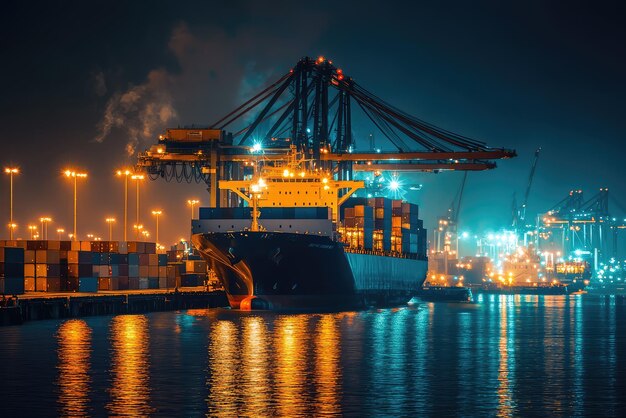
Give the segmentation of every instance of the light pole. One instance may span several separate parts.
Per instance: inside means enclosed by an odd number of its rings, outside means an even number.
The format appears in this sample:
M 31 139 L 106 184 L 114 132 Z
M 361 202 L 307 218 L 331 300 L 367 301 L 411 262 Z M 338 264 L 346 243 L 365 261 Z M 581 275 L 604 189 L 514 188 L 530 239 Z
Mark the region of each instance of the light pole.
M 143 225 L 134 224 L 133 227 L 135 231 L 135 240 L 139 240 L 138 239 L 139 234 L 143 228 Z
M 132 174 L 131 179 L 136 181 L 136 225 L 140 225 L 140 189 L 139 182 L 144 179 L 144 175 L 133 175 Z
M 13 223 L 9 223 L 10 235 L 12 238 L 13 231 L 17 228 L 17 224 Z
M 193 220 L 194 214 L 194 206 L 199 203 L 200 203 L 199 200 L 193 199 L 191 199 L 186 202 L 190 205 L 191 209 L 190 228 L 190 246 L 191 244 L 192 227 L 191 224 Z
M 144 230 L 141 232 L 144 238 L 144 242 L 146 241 L 150 234 L 149 233 L 147 230 Z
M 13 220 L 13 178 L 14 174 L 18 174 L 20 169 L 13 167 L 5 168 L 5 173 L 10 176 L 10 217 L 9 224 L 10 236 L 10 240 L 13 240 L 13 231 L 15 228 Z
M 37 231 L 37 227 L 33 225 L 28 225 L 28 229 L 30 230 L 31 240 L 34 240 L 34 236 L 36 231 Z
M 111 217 L 107 218 L 105 220 L 109 227 L 109 241 L 112 241 L 112 226 L 116 221 L 116 219 Z
M 80 173 L 70 170 L 66 170 L 64 173 L 67 178 L 73 178 L 74 186 L 74 216 L 73 235 L 73 239 L 76 240 L 77 238 L 77 178 L 86 178 L 88 173 Z
M 49 217 L 42 217 L 40 218 L 41 226 L 41 231 L 42 239 L 44 240 L 48 240 L 48 224 L 53 220 Z
M 66 231 L 62 228 L 58 228 L 56 231 L 58 235 L 58 239 L 60 242 L 61 238 L 61 234 L 62 234 Z
M 156 218 L 156 242 L 158 248 L 159 240 L 159 217 L 162 213 L 162 211 L 160 210 L 153 210 L 152 213 Z
M 123 171 L 119 170 L 115 173 L 119 177 L 124 176 L 124 233 L 123 238 L 124 236 L 124 241 L 127 241 L 127 235 L 128 201 L 128 178 L 131 173 L 128 169 Z

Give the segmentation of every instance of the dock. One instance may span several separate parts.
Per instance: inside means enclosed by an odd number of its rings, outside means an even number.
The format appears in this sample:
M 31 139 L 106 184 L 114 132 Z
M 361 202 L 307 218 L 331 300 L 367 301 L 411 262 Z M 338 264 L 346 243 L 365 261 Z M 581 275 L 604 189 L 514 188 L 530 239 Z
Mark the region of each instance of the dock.
M 28 292 L 15 298 L 8 298 L 4 300 L 0 309 L 0 326 L 21 324 L 27 321 L 70 318 L 103 315 L 134 314 L 161 311 L 167 311 L 197 308 L 215 308 L 228 306 L 228 301 L 224 291 L 208 291 L 204 287 L 186 288 L 182 291 L 169 289 L 155 289 L 112 291 L 100 291 L 92 293 L 54 293 Z

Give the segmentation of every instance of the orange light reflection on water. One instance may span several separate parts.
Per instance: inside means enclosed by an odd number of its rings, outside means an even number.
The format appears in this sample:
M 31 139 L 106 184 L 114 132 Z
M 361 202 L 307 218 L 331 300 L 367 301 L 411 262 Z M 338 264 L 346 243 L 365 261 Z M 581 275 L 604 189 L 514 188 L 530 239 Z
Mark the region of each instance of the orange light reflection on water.
M 148 320 L 144 315 L 121 315 L 113 318 L 110 326 L 111 352 L 111 365 L 112 385 L 110 389 L 110 403 L 106 405 L 109 413 L 116 416 L 124 415 L 141 416 L 149 415 L 154 410 L 150 407 L 149 388 L 149 343 Z
M 498 347 L 499 355 L 498 380 L 499 384 L 497 391 L 498 397 L 498 408 L 497 417 L 507 417 L 513 415 L 513 402 L 510 384 L 509 367 L 509 347 L 508 324 L 508 304 L 512 301 L 510 296 L 501 296 L 499 301 L 500 309 L 499 315 L 500 317 L 500 335 Z
M 84 416 L 89 415 L 88 410 L 90 382 L 89 374 L 91 349 L 91 330 L 84 320 L 75 319 L 64 322 L 59 328 L 56 334 L 58 342 L 58 366 L 59 374 L 57 383 L 60 391 L 58 401 L 60 408 L 60 416 Z
M 275 381 L 278 400 L 278 414 L 282 416 L 297 416 L 305 415 L 303 409 L 306 404 L 305 394 L 306 364 L 306 351 L 308 343 L 307 321 L 308 317 L 304 315 L 296 315 L 294 316 L 283 316 L 275 322 L 276 326 L 274 333 L 274 344 L 276 367 L 276 377 Z
M 270 400 L 267 394 L 271 392 L 269 370 L 269 353 L 267 329 L 265 322 L 261 317 L 249 317 L 242 320 L 242 371 L 241 386 L 243 390 L 243 397 L 242 414 L 245 416 L 268 416 L 272 415 L 270 409 Z
M 239 394 L 237 378 L 237 374 L 240 364 L 238 345 L 238 330 L 232 322 L 224 320 L 220 320 L 212 324 L 209 339 L 209 368 L 210 372 L 207 384 L 209 391 L 207 405 L 209 412 L 208 416 L 225 417 L 239 416 Z
M 340 407 L 338 397 L 340 389 L 341 374 L 339 366 L 339 359 L 340 355 L 339 344 L 339 335 L 337 321 L 337 317 L 330 315 L 323 315 L 317 324 L 317 328 L 315 337 L 316 369 L 315 380 L 317 391 L 317 405 L 315 415 L 322 416 L 337 415 Z

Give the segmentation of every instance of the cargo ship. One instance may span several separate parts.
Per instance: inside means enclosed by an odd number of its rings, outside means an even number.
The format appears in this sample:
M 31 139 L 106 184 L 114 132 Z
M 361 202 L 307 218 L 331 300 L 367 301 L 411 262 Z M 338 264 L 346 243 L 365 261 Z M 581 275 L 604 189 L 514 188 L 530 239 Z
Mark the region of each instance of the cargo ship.
M 219 187 L 244 202 L 243 206 L 222 208 L 200 208 L 198 219 L 192 221 L 193 244 L 223 285 L 232 309 L 263 309 L 285 311 L 359 309 L 372 306 L 396 305 L 408 302 L 422 286 L 427 273 L 426 232 L 418 215 L 418 205 L 380 197 L 370 198 L 351 197 L 364 183 L 360 181 L 334 179 L 330 172 L 313 168 L 293 147 L 286 159 L 265 165 L 257 163 L 253 174 L 243 180 L 219 181 Z

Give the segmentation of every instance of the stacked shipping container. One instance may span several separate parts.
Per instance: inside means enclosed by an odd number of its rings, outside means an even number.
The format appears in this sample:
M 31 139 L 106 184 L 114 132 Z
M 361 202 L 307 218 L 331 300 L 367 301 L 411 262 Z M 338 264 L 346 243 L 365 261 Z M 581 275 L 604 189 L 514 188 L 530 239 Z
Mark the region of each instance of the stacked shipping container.
M 423 223 L 418 217 L 418 206 L 410 203 L 379 197 L 375 198 L 350 198 L 341 206 L 340 215 L 343 225 L 338 229 L 342 236 L 342 240 L 351 248 L 357 249 L 416 254 L 426 256 L 426 231 L 423 227 Z
M 24 293 L 24 250 L 21 248 L 8 248 L 0 247 L 0 294 L 16 295 Z
M 55 292 L 96 292 L 100 290 L 153 289 L 172 288 L 183 285 L 180 278 L 186 271 L 177 267 L 181 263 L 173 263 L 172 274 L 168 274 L 168 254 L 156 254 L 156 243 L 139 242 L 95 241 L 91 242 L 59 241 L 32 241 L 15 240 L 11 241 L 0 241 L 0 287 L 0 293 L 22 293 L 26 291 Z M 202 285 L 206 276 L 206 263 L 203 271 L 194 273 L 199 277 L 192 286 Z

